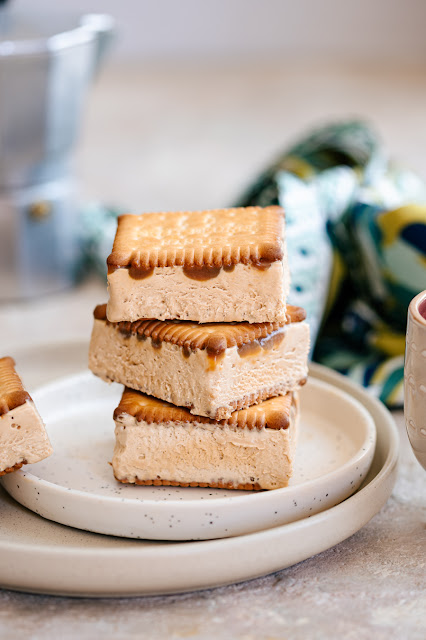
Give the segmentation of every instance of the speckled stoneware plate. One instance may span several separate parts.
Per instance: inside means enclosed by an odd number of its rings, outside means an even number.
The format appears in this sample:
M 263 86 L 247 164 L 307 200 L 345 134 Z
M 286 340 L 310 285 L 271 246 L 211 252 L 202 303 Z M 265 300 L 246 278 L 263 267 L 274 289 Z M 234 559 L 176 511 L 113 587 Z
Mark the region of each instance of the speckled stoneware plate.
M 113 410 L 118 404 L 122 389 L 120 385 L 108 385 L 87 372 L 53 382 L 32 394 L 47 427 L 54 451 L 50 458 L 2 478 L 3 486 L 15 500 L 49 520 L 92 532 L 125 537 L 159 540 L 202 540 L 240 535 L 291 522 L 330 508 L 356 491 L 367 473 L 373 457 L 376 435 L 375 422 L 362 404 L 345 392 L 325 382 L 312 378 L 301 392 L 301 424 L 293 477 L 288 487 L 268 492 L 253 492 L 200 488 L 138 486 L 119 483 L 114 479 L 111 464 L 114 442 Z
M 311 376 L 345 391 L 362 403 L 374 420 L 377 432 L 377 442 L 371 468 L 360 489 L 352 496 L 334 507 L 308 518 L 248 535 L 201 542 L 159 542 L 102 536 L 59 525 L 42 518 L 18 504 L 0 488 L 0 586 L 18 590 L 55 594 L 90 596 L 123 596 L 182 592 L 228 584 L 254 578 L 291 566 L 331 547 L 352 535 L 368 522 L 388 500 L 395 482 L 399 442 L 397 430 L 392 417 L 382 404 L 373 399 L 362 389 L 341 376 L 316 365 L 311 366 Z M 40 361 L 53 365 L 49 375 L 56 375 L 60 370 L 60 358 L 67 373 L 76 370 L 68 364 L 82 360 L 78 345 L 74 344 L 46 348 L 41 352 L 36 349 L 15 354 L 30 390 L 36 382 L 48 380 L 45 370 L 40 368 Z

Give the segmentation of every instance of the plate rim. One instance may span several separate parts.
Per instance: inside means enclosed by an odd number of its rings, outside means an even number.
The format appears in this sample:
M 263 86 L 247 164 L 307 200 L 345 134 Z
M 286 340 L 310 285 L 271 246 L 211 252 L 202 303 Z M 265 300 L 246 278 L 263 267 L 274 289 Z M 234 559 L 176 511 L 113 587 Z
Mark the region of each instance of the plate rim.
M 152 557 L 153 553 L 166 559 L 171 556 L 191 554 L 192 550 L 203 548 L 207 552 L 230 547 L 261 538 L 262 542 L 279 537 L 282 533 L 314 528 L 323 521 L 346 511 L 366 497 L 374 494 L 377 484 L 393 473 L 397 465 L 399 452 L 399 435 L 395 422 L 390 413 L 383 404 L 354 382 L 324 366 L 311 363 L 311 374 L 321 380 L 326 379 L 336 382 L 338 387 L 342 386 L 353 390 L 360 395 L 364 395 L 380 415 L 389 437 L 389 446 L 386 457 L 377 472 L 367 485 L 361 487 L 351 496 L 334 506 L 319 513 L 297 521 L 258 531 L 226 538 L 194 541 L 165 541 L 151 540 L 149 545 L 136 548 L 137 539 L 119 538 L 136 543 L 130 547 L 113 549 L 109 546 L 94 548 L 58 546 L 48 548 L 44 545 L 30 544 L 18 541 L 0 541 L 0 551 L 21 552 L 24 548 L 26 552 L 36 552 L 46 557 L 69 555 L 83 559 L 90 557 L 103 558 L 110 558 L 112 553 L 116 559 L 130 558 L 141 560 Z M 114 538 L 100 534 L 91 534 L 109 538 Z M 87 532 L 79 530 L 82 535 Z M 378 508 L 371 517 L 378 512 Z
M 377 432 L 375 422 L 369 411 L 365 408 L 363 404 L 349 393 L 313 375 L 310 379 L 315 381 L 315 385 L 331 390 L 337 390 L 346 403 L 350 404 L 354 410 L 363 415 L 366 426 L 365 438 L 356 451 L 343 465 L 316 478 L 297 484 L 297 491 L 308 490 L 320 480 L 324 482 L 333 481 L 335 476 L 344 473 L 346 469 L 368 456 L 371 448 L 376 446 Z M 216 509 L 230 499 L 235 509 L 243 504 L 248 508 L 266 500 L 273 494 L 274 498 L 290 494 L 295 487 L 289 486 L 266 492 L 248 492 L 241 495 L 210 498 L 207 503 Z M 114 496 L 102 495 L 102 500 L 113 504 L 124 503 L 130 506 L 143 505 L 149 508 L 154 506 L 159 511 L 167 511 L 171 509 L 180 509 L 184 505 L 184 509 L 195 510 L 199 508 L 201 500 L 186 501 L 174 500 L 161 501 L 149 498 L 118 498 Z M 39 386 L 31 394 L 37 404 L 37 393 L 48 393 L 59 385 L 66 383 L 73 383 L 85 378 L 92 379 L 94 375 L 88 370 L 60 378 L 52 382 Z M 15 478 L 26 477 L 36 486 L 41 486 L 60 495 L 68 495 L 68 488 L 38 477 L 25 467 L 13 474 Z M 82 498 L 88 503 L 99 500 L 99 495 L 73 488 L 72 493 L 76 498 Z M 2 486 L 12 479 L 6 476 L 1 479 Z

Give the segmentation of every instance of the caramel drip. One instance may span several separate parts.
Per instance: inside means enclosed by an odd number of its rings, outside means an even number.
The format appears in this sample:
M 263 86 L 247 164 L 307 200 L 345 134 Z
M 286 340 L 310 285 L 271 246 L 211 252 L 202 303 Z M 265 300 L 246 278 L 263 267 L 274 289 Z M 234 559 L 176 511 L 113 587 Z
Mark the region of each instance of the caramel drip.
M 290 322 L 302 322 L 306 316 L 305 311 L 298 307 L 287 306 L 287 313 L 286 322 L 271 322 L 250 324 L 246 322 L 236 323 L 209 323 L 203 324 L 187 321 L 171 320 L 161 321 L 153 319 L 143 319 L 132 322 L 109 323 L 106 316 L 106 305 L 98 305 L 94 312 L 95 319 L 105 321 L 123 334 L 130 336 L 135 335 L 141 340 L 150 337 L 156 342 L 168 342 L 184 349 L 186 358 L 192 352 L 205 349 L 210 357 L 217 356 L 224 353 L 226 349 L 235 346 L 239 348 L 246 344 L 264 340 L 282 329 Z M 260 344 L 266 348 L 266 344 Z
M 218 354 L 210 354 L 208 351 L 207 354 L 208 362 L 207 371 L 213 371 L 216 369 L 217 365 L 220 361 L 224 359 L 225 353 L 225 351 L 222 352 Z
M 255 341 L 241 345 L 238 349 L 238 353 L 240 357 L 245 357 L 258 355 L 262 350 L 259 341 L 255 339 Z
M 260 263 L 262 262 L 256 263 L 257 262 L 252 262 L 252 266 L 258 270 L 261 271 L 266 271 L 270 269 L 272 263 L 270 262 Z
M 135 265 L 131 265 L 128 269 L 129 275 L 132 279 L 140 280 L 145 279 L 152 276 L 154 272 L 154 268 L 147 269 L 143 269 Z
M 218 276 L 221 270 L 221 267 L 209 266 L 205 265 L 200 267 L 196 266 L 183 266 L 183 274 L 187 277 L 193 280 L 200 281 L 204 281 L 212 279 Z
M 283 340 L 285 335 L 285 327 L 282 328 L 260 340 L 255 340 L 252 342 L 246 343 L 242 345 L 238 348 L 238 354 L 242 357 L 247 357 L 259 355 L 263 350 L 271 350 L 278 346 Z
M 122 269 L 126 269 L 130 277 L 135 280 L 142 280 L 151 277 L 154 273 L 154 267 L 150 267 L 146 268 L 145 266 L 138 265 L 136 263 L 132 263 L 130 266 L 124 267 L 120 266 L 108 265 L 107 271 L 109 276 L 116 271 Z
M 217 277 L 220 273 L 222 269 L 228 273 L 233 272 L 235 268 L 235 264 L 221 266 L 219 267 L 206 265 L 200 266 L 193 265 L 191 266 L 183 266 L 183 273 L 187 278 L 198 281 L 206 281 Z M 129 275 L 132 279 L 141 280 L 152 276 L 154 272 L 154 267 L 146 268 L 133 264 L 127 268 Z M 250 265 L 260 271 L 266 271 L 270 268 L 272 263 L 259 263 L 252 261 Z M 112 274 L 117 270 L 124 267 L 120 267 L 108 266 L 108 274 Z
M 185 276 L 191 279 L 199 281 L 205 281 L 217 277 L 222 269 L 228 273 L 233 272 L 235 268 L 235 264 L 223 265 L 223 267 L 210 266 L 206 265 L 200 267 L 198 266 L 183 266 L 183 272 Z M 261 271 L 266 271 L 271 267 L 271 263 L 257 263 L 252 261 L 250 265 Z
M 190 356 L 192 352 L 192 350 L 186 344 L 182 347 L 183 357 L 186 359 L 188 359 Z
M 268 428 L 275 429 L 287 429 L 290 423 L 290 413 L 293 405 L 297 400 L 297 394 L 288 393 L 284 396 L 275 397 L 248 408 L 233 412 L 229 418 L 217 421 L 211 418 L 193 415 L 187 409 L 173 405 L 137 391 L 125 388 L 119 405 L 114 412 L 114 420 L 126 415 L 132 416 L 139 422 L 143 421 L 150 424 L 181 422 L 211 424 L 218 426 L 229 426 L 237 428 L 258 429 Z
M 260 344 L 263 349 L 267 350 L 271 350 L 278 346 L 284 339 L 285 334 L 285 330 L 279 330 L 261 340 Z
M 5 357 L 0 359 L 0 416 L 24 404 L 27 400 L 31 400 L 30 395 L 25 391 L 20 378 L 16 372 L 14 360 L 10 357 Z
M 152 336 L 151 338 L 151 343 L 153 348 L 156 349 L 161 349 L 162 345 L 162 341 L 159 339 L 154 339 Z

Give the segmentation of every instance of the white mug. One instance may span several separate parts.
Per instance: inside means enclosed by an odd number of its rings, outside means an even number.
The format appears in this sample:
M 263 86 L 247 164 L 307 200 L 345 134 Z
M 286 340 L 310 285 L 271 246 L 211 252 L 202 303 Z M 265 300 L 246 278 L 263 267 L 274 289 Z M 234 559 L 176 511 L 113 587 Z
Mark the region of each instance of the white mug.
M 426 469 L 426 291 L 422 291 L 411 301 L 408 311 L 405 360 L 404 379 L 404 410 L 406 429 L 414 454 L 422 466 Z

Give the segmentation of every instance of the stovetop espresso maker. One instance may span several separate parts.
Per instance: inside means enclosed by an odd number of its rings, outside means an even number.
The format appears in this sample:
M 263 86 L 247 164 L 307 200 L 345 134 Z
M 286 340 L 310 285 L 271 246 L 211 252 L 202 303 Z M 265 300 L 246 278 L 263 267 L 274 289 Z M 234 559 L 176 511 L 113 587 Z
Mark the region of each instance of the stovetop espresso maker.
M 56 291 L 73 284 L 80 255 L 79 240 L 79 208 L 72 170 L 72 156 L 87 91 L 110 40 L 114 28 L 111 16 L 90 14 L 75 20 L 61 16 L 19 15 L 7 5 L 0 7 L 0 301 L 28 298 Z

